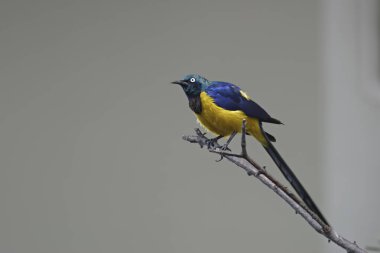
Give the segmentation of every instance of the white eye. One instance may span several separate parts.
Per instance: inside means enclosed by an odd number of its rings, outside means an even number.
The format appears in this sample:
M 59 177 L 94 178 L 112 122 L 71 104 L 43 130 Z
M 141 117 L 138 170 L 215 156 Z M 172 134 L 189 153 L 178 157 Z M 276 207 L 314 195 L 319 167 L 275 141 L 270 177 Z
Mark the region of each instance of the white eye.
M 190 82 L 194 83 L 196 81 L 195 78 L 191 78 L 190 81 Z

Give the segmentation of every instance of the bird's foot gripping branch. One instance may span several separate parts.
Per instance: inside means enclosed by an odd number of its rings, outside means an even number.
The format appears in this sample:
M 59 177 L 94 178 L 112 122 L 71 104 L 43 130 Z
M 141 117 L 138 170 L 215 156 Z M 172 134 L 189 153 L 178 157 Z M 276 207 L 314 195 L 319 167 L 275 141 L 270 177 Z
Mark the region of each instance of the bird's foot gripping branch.
M 195 129 L 196 135 L 190 136 L 183 136 L 183 139 L 192 143 L 198 143 L 202 149 L 204 146 L 208 147 L 208 151 L 214 153 L 221 155 L 221 158 L 225 158 L 245 170 L 249 176 L 253 175 L 273 191 L 281 198 L 298 214 L 316 231 L 327 238 L 330 241 L 332 241 L 344 249 L 348 252 L 355 252 L 362 253 L 367 252 L 361 248 L 354 242 L 349 241 L 338 234 L 331 226 L 327 225 L 302 202 L 283 185 L 275 179 L 261 166 L 250 157 L 248 155 L 246 147 L 246 123 L 244 119 L 242 126 L 241 146 L 242 150 L 239 154 L 230 152 L 226 152 L 224 146 L 220 145 L 216 142 L 213 146 L 208 145 L 211 139 L 207 138 L 199 129 Z

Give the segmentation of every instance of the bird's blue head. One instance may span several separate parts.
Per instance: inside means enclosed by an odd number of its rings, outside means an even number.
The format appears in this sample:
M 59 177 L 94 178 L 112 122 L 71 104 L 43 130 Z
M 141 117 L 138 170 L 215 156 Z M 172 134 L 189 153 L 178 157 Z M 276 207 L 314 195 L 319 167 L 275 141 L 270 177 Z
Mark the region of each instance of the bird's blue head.
M 188 98 L 199 96 L 201 92 L 205 90 L 210 83 L 207 79 L 199 75 L 195 74 L 190 74 L 185 76 L 182 80 L 172 82 L 173 84 L 177 84 L 180 85 L 183 89 Z

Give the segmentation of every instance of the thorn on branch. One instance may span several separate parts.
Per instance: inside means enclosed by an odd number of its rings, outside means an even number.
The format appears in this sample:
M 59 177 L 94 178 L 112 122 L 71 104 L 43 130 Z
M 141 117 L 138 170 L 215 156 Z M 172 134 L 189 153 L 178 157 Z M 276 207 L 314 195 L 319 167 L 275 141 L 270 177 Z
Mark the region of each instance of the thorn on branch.
M 248 176 L 256 176 L 256 175 L 252 170 L 248 170 L 247 173 Z
M 243 157 L 247 157 L 248 155 L 247 156 L 246 143 L 246 119 L 243 119 L 242 126 L 242 136 L 241 140 L 242 154 Z

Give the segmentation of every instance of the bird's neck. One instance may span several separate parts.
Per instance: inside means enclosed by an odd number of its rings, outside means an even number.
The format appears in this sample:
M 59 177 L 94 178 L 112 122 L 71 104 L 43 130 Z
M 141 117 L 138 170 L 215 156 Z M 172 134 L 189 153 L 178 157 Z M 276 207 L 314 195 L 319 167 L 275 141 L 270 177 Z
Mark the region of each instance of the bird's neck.
M 194 113 L 199 114 L 202 112 L 202 107 L 200 95 L 196 95 L 198 96 L 188 96 L 190 110 L 191 109 Z

